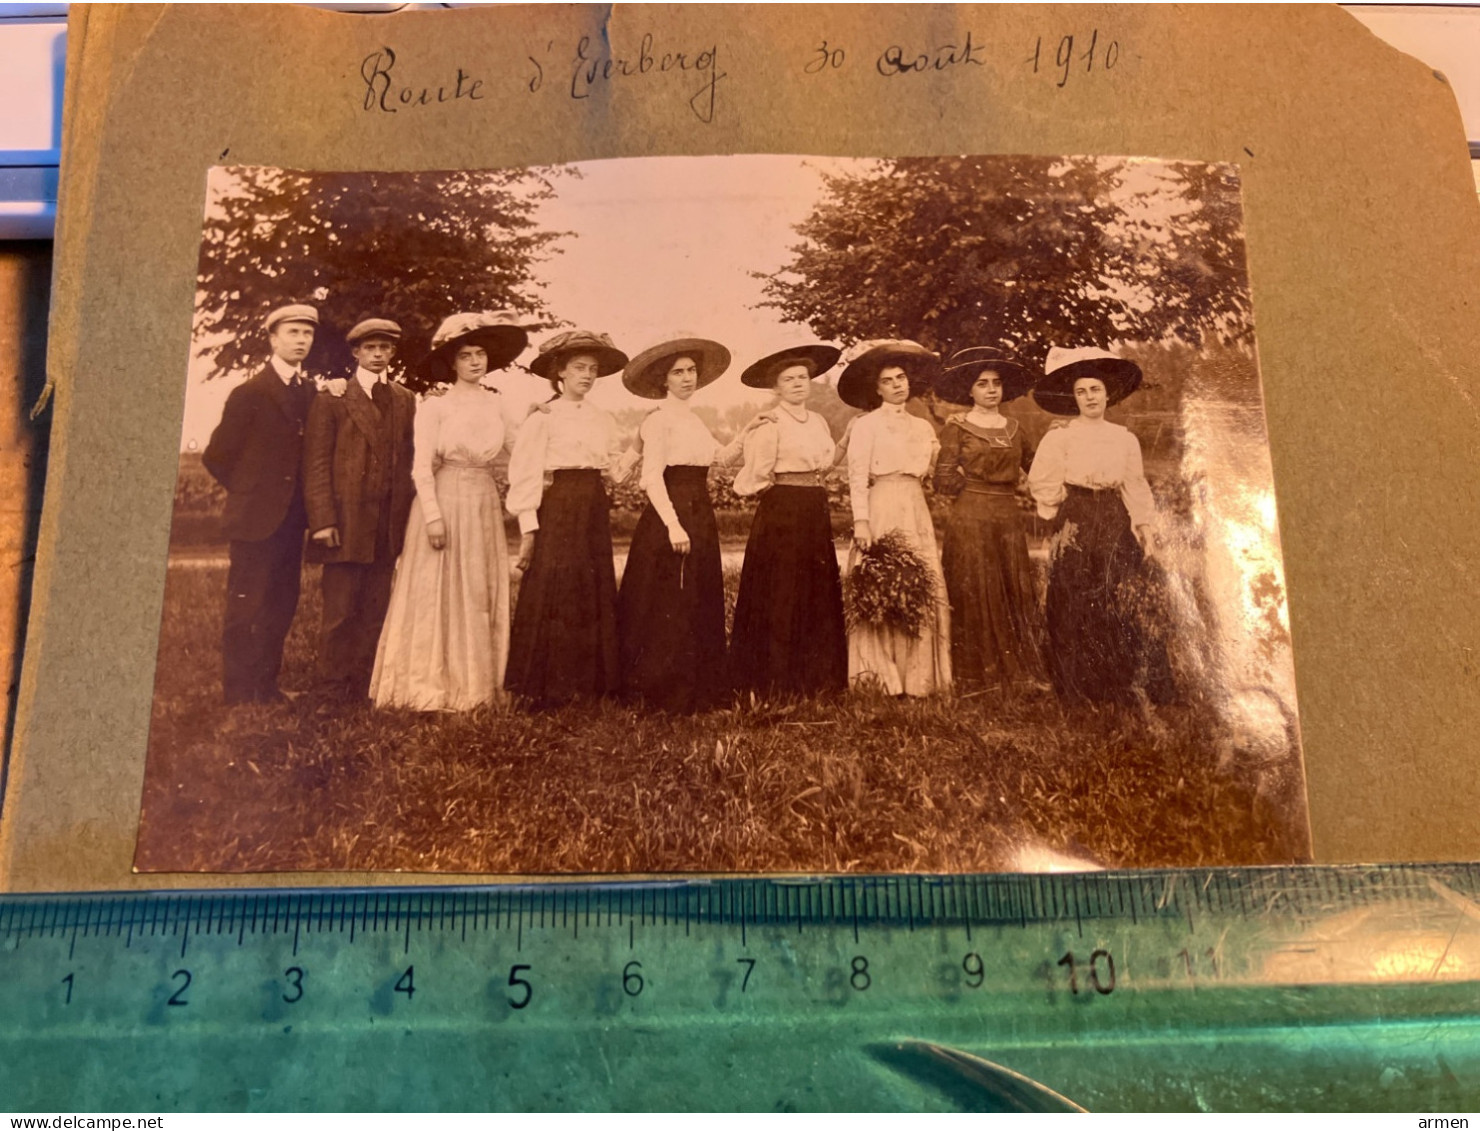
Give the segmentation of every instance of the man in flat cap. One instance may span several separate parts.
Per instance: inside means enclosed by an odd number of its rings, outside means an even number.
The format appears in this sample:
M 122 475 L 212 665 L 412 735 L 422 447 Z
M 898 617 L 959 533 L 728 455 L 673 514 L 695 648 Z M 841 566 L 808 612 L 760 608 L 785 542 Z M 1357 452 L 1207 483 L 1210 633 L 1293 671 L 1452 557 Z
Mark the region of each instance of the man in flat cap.
M 304 430 L 315 385 L 301 370 L 319 322 L 313 306 L 294 304 L 274 309 L 264 320 L 272 355 L 265 365 L 228 395 L 221 418 L 202 456 L 205 467 L 228 491 L 222 526 L 231 546 L 222 641 L 224 699 L 229 703 L 281 701 L 278 684 L 283 648 L 298 602 L 306 521 L 301 480 Z
M 322 628 L 318 670 L 325 691 L 351 699 L 367 697 L 379 635 L 390 599 L 394 565 L 402 547 L 415 489 L 412 480 L 414 394 L 387 377 L 402 332 L 399 324 L 384 318 L 368 318 L 353 326 L 347 337 L 357 368 L 342 390 L 322 390 L 310 406 L 304 450 L 304 487 L 310 535 L 308 559 L 322 563 Z

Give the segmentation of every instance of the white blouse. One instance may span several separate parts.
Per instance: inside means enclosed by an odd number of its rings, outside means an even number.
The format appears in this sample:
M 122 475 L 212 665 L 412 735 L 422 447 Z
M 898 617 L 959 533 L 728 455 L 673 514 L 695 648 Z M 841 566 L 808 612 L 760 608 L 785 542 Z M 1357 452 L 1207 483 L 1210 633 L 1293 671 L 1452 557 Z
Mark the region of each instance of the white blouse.
M 869 521 L 869 487 L 875 477 L 899 473 L 923 478 L 929 473 L 940 450 L 940 445 L 934 428 L 926 421 L 908 412 L 904 405 L 885 405 L 858 418 L 852 429 L 847 458 L 851 504 L 855 522 Z
M 622 456 L 620 439 L 615 419 L 610 413 L 586 401 L 575 402 L 563 397 L 552 402 L 549 412 L 532 412 L 521 428 L 510 459 L 508 509 L 518 515 L 521 533 L 529 533 L 539 529 L 537 513 L 542 497 L 547 473 L 561 469 L 599 469 L 620 484 L 630 473 L 634 461 Z
M 826 422 L 820 414 L 809 411 L 805 420 L 798 420 L 782 405 L 775 408 L 777 422 L 760 425 L 746 437 L 744 444 L 744 464 L 733 484 L 734 491 L 741 496 L 758 495 L 773 485 L 777 473 L 826 471 L 835 463 L 836 447 Z
M 642 444 L 642 470 L 640 483 L 660 518 L 671 533 L 684 533 L 664 482 L 664 470 L 671 466 L 707 466 L 716 463 L 722 466 L 735 462 L 742 452 L 742 440 L 739 436 L 722 449 L 703 422 L 686 402 L 668 396 L 640 425 Z
M 436 470 L 448 462 L 490 467 L 501 451 L 519 430 L 519 415 L 504 395 L 489 391 L 468 396 L 451 393 L 425 398 L 418 403 L 414 420 L 414 448 L 412 477 L 425 521 L 429 523 L 443 518 L 436 496 L 435 477 Z
M 1118 487 L 1133 527 L 1151 524 L 1155 518 L 1154 502 L 1145 476 L 1140 443 L 1126 427 L 1103 420 L 1093 421 L 1080 417 L 1070 420 L 1065 426 L 1051 428 L 1040 443 L 1029 474 L 1028 483 L 1039 513 L 1045 519 L 1053 519 L 1066 495 L 1065 484 L 1095 489 Z

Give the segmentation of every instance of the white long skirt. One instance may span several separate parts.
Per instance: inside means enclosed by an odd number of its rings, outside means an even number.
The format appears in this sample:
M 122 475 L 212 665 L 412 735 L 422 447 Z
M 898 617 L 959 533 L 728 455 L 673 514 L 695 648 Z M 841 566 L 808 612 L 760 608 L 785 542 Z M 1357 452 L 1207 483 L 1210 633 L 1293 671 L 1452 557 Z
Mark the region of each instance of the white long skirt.
M 442 551 L 431 548 L 419 500 L 413 504 L 403 551 L 397 563 L 390 604 L 379 641 L 369 694 L 377 707 L 461 711 L 502 700 L 510 630 L 510 565 L 503 522 L 503 509 L 490 466 L 442 464 L 436 471 L 436 494 L 446 528 L 447 542 Z
M 875 482 L 869 490 L 870 529 L 875 539 L 895 529 L 903 532 L 914 550 L 934 573 L 936 588 L 935 610 L 918 637 L 890 628 L 861 626 L 849 631 L 849 677 L 852 687 L 874 686 L 894 695 L 924 696 L 947 689 L 951 682 L 949 603 L 944 583 L 933 522 L 919 481 L 908 477 L 888 477 Z

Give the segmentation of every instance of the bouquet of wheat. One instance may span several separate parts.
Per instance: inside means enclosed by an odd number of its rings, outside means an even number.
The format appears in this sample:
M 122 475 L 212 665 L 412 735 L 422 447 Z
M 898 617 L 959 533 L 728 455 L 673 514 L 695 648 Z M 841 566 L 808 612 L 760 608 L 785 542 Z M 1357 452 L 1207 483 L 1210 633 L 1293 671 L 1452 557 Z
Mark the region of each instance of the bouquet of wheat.
M 859 552 L 844 582 L 844 608 L 846 625 L 850 631 L 863 626 L 893 629 L 917 638 L 924 631 L 937 596 L 934 575 L 901 530 L 893 530 L 873 540 L 868 549 Z

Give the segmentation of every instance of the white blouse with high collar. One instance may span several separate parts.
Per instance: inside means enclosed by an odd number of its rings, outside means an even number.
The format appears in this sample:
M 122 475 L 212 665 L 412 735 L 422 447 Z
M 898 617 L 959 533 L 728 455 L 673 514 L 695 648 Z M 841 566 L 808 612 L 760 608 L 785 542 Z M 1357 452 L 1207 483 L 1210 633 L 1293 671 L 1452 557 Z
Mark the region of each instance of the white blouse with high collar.
M 851 433 L 847 457 L 851 505 L 855 522 L 869 521 L 869 488 L 873 479 L 884 475 L 901 474 L 919 477 L 928 475 L 941 448 L 935 430 L 927 421 L 908 412 L 904 405 L 885 404 L 857 419 Z
M 1063 426 L 1050 428 L 1040 444 L 1029 473 L 1028 483 L 1041 517 L 1052 520 L 1066 496 L 1066 484 L 1095 489 L 1118 488 L 1133 527 L 1151 524 L 1155 516 L 1154 502 L 1145 476 L 1141 448 L 1135 436 L 1125 427 L 1107 421 L 1075 417 Z
M 423 398 L 418 404 L 414 421 L 414 448 L 412 476 L 425 521 L 429 523 L 442 518 L 435 487 L 436 470 L 445 464 L 491 467 L 506 444 L 512 448 L 514 438 L 520 430 L 520 414 L 511 408 L 508 398 L 491 390 L 462 395 L 453 392 Z
M 667 467 L 724 465 L 735 462 L 742 450 L 741 436 L 722 448 L 688 403 L 678 398 L 668 397 L 641 423 L 642 469 L 640 483 L 656 511 L 670 532 L 682 533 L 683 529 L 666 487 L 663 474 Z
M 819 413 L 808 411 L 804 419 L 798 419 L 782 404 L 775 407 L 776 422 L 761 425 L 747 435 L 744 444 L 744 465 L 734 481 L 733 490 L 740 496 L 758 495 L 774 485 L 776 473 L 821 472 L 833 467 L 837 450 L 827 423 Z
M 596 469 L 607 473 L 615 482 L 621 482 L 630 474 L 633 461 L 623 457 L 621 441 L 615 419 L 611 414 L 587 401 L 573 401 L 563 397 L 552 402 L 549 412 L 532 412 L 521 428 L 510 459 L 508 509 L 518 516 L 521 533 L 530 533 L 539 529 L 537 512 L 541 502 L 547 473 L 563 469 Z

